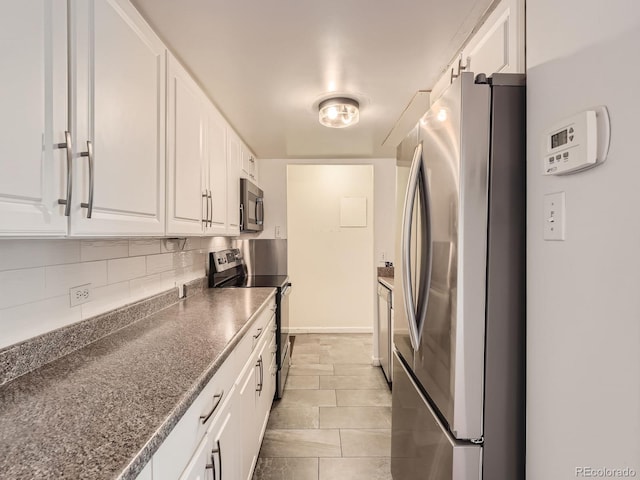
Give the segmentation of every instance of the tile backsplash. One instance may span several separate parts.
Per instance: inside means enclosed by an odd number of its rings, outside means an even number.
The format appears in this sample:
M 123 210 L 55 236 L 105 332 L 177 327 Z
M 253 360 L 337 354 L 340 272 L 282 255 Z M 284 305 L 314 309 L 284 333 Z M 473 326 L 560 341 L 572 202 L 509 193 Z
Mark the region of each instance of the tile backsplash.
M 52 240 L 0 240 L 0 349 L 38 335 L 88 318 L 172 288 L 178 283 L 184 283 L 205 276 L 207 252 L 228 243 L 231 239 L 191 237 L 184 239 Z M 69 288 L 90 283 L 91 301 L 71 308 Z

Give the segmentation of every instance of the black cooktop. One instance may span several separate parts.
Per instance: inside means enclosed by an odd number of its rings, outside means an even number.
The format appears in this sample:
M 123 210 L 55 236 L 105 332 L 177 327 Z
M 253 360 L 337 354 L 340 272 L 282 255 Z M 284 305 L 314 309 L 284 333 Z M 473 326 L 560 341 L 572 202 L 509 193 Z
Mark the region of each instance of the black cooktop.
M 285 275 L 256 275 L 252 276 L 237 276 L 229 279 L 215 286 L 218 288 L 239 287 L 244 287 L 248 288 L 255 287 L 279 287 L 283 288 L 287 284 L 289 276 Z

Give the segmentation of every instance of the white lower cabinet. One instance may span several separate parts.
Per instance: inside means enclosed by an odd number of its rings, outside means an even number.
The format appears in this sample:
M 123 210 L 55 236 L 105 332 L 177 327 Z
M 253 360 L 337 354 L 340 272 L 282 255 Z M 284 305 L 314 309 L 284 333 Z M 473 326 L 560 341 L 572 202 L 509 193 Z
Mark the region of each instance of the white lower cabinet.
M 237 420 L 241 413 L 237 408 L 232 392 L 231 397 L 225 403 L 205 437 L 201 442 L 194 455 L 179 480 L 198 480 L 213 479 L 220 480 L 224 479 L 231 480 L 239 478 L 239 463 L 238 448 L 241 442 L 240 431 L 237 427 Z
M 151 461 L 154 480 L 230 480 L 251 479 L 255 466 L 275 391 L 275 302 L 273 298 L 258 314 L 257 318 L 240 341 L 155 453 Z M 148 464 L 137 479 L 150 480 Z

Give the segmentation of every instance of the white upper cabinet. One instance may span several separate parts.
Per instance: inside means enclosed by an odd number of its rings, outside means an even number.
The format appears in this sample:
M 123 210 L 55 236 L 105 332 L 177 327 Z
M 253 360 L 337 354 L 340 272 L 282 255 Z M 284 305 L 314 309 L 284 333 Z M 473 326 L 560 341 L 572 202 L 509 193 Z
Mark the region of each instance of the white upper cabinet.
M 255 155 L 244 145 L 242 145 L 241 149 L 243 178 L 249 178 L 252 182 L 257 183 L 257 168 Z
M 0 139 L 5 150 L 0 160 L 0 236 L 45 236 L 102 237 L 200 235 L 239 235 L 239 180 L 244 160 L 247 177 L 257 182 L 255 157 L 243 144 L 188 72 L 168 53 L 164 45 L 128 0 L 24 0 L 9 2 L 0 21 L 0 52 L 6 73 L 0 97 Z
M 168 151 L 167 160 L 167 235 L 180 235 L 201 234 L 207 219 L 205 215 L 209 202 L 203 174 L 205 167 L 205 134 L 206 122 L 205 99 L 201 90 L 188 73 L 171 54 L 167 54 L 168 88 L 168 137 L 167 145 Z
M 71 71 L 75 73 L 71 80 L 72 133 L 74 140 L 74 194 L 71 212 L 71 235 L 164 235 L 165 147 L 165 47 L 129 2 L 122 0 L 79 0 L 71 2 Z
M 460 54 L 432 89 L 431 102 L 433 103 L 453 81 L 461 71 L 471 71 L 476 74 L 483 73 L 490 77 L 493 73 L 525 73 L 525 24 L 524 19 L 525 9 L 524 0 L 502 0 L 488 16 L 463 47 Z
M 225 121 L 212 104 L 207 107 L 206 164 L 206 177 L 210 212 L 209 221 L 204 232 L 212 235 L 228 233 L 227 180 L 227 130 Z
M 0 235 L 66 235 L 68 221 L 64 215 L 64 207 L 58 203 L 58 199 L 66 199 L 67 153 L 65 148 L 55 148 L 55 144 L 64 143 L 67 124 L 67 6 L 66 0 L 24 0 L 4 3 L 3 14 L 0 18 L 0 55 L 3 67 L 3 87 L 0 91 L 0 142 L 4 148 L 0 159 Z
M 233 131 L 229 130 L 227 136 L 227 154 L 228 214 L 229 233 L 233 235 L 239 235 L 240 231 L 239 226 L 240 214 L 240 176 L 242 159 L 241 156 L 241 141 Z
M 237 138 L 224 119 L 193 79 L 174 57 L 168 54 L 167 67 L 168 71 L 167 208 L 167 235 L 226 235 L 239 233 L 237 220 L 233 221 L 237 216 L 239 197 L 239 174 L 238 159 L 239 151 L 233 140 Z M 235 213 L 231 214 L 233 199 L 235 199 Z M 229 144 L 228 135 L 232 138 Z

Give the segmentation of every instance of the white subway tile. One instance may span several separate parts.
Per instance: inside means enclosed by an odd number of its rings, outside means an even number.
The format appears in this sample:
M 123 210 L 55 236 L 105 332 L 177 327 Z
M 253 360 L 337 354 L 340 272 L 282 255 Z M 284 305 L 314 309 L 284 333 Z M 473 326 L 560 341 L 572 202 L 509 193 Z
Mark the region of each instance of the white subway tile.
M 150 255 L 146 257 L 147 262 L 146 267 L 146 274 L 152 274 L 159 273 L 171 270 L 174 268 L 174 254 L 170 253 L 166 253 L 164 254 L 154 255 Z
M 146 273 L 146 257 L 131 257 L 129 258 L 124 258 L 107 261 L 107 265 L 108 283 L 111 284 L 144 276 Z
M 189 267 L 193 264 L 194 256 L 194 252 L 188 251 L 186 252 L 178 252 L 174 254 L 174 266 L 176 269 Z
M 199 249 L 201 248 L 202 240 L 200 237 L 188 237 L 185 239 L 164 239 L 161 243 L 161 249 L 162 253 L 186 251 Z
M 129 254 L 129 244 L 128 240 L 110 240 L 90 241 L 81 241 L 80 248 L 81 262 L 127 257 Z
M 228 237 L 203 237 L 201 240 L 201 249 L 205 252 L 215 251 L 227 249 L 232 248 L 232 239 Z
M 152 296 L 167 290 L 171 287 L 166 287 L 161 274 L 155 274 L 130 281 L 130 297 L 131 301 L 135 301 Z
M 81 310 L 80 306 L 71 308 L 68 296 L 60 296 L 16 307 L 0 310 L 0 348 L 8 346 L 81 320 Z
M 152 255 L 161 253 L 161 239 L 129 239 L 129 257 L 135 256 Z
M 179 276 L 181 272 L 174 270 L 172 270 L 167 272 L 163 272 L 161 275 L 164 288 L 168 290 L 168 289 L 176 287 L 176 283 L 179 282 Z
M 76 240 L 26 240 L 4 239 L 0 241 L 0 270 L 10 270 L 60 264 L 75 263 L 80 261 L 80 241 Z
M 42 300 L 45 296 L 45 270 L 42 266 L 41 268 L 36 268 L 17 270 L 11 270 L 0 272 L 0 308 L 6 308 L 10 307 Z
M 103 261 L 87 262 L 68 265 L 45 267 L 45 293 L 46 297 L 53 297 L 61 295 L 69 295 L 69 288 L 90 283 L 93 289 L 107 284 L 107 261 Z
M 128 280 L 123 282 L 117 283 L 97 288 L 91 291 L 93 300 L 82 305 L 82 318 L 85 319 L 114 309 L 125 305 L 131 302 L 130 297 L 130 285 Z

